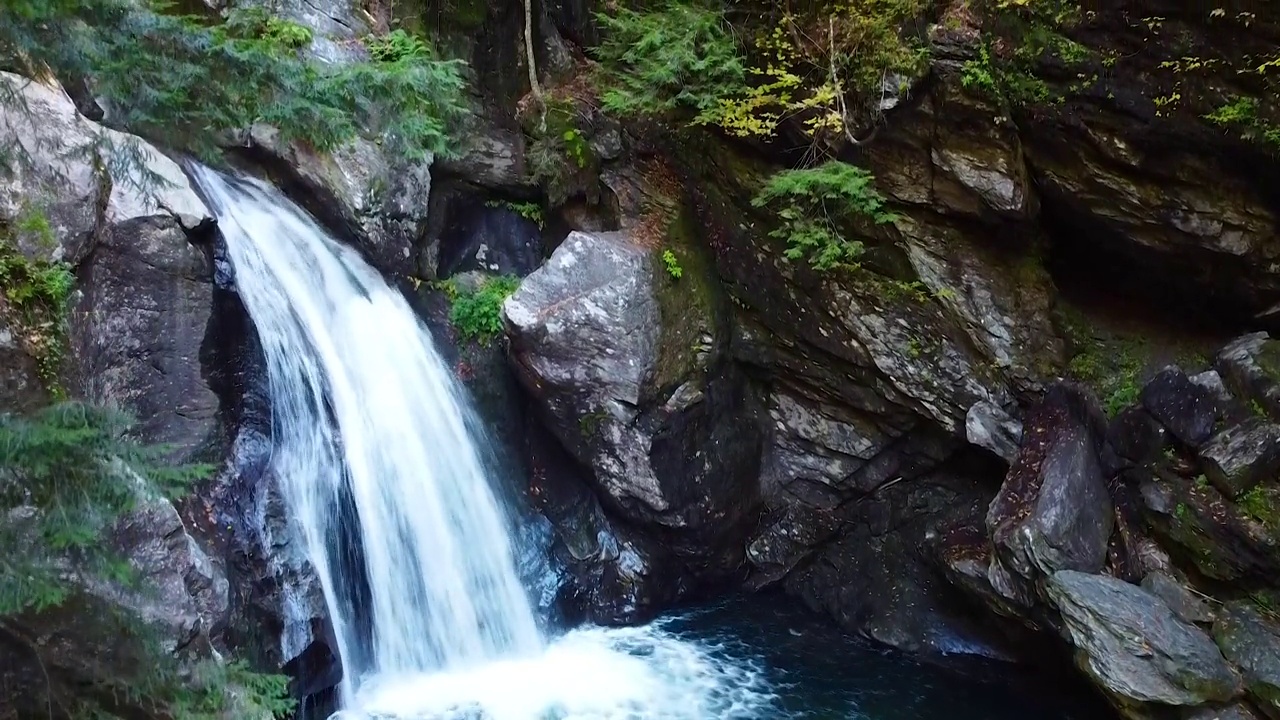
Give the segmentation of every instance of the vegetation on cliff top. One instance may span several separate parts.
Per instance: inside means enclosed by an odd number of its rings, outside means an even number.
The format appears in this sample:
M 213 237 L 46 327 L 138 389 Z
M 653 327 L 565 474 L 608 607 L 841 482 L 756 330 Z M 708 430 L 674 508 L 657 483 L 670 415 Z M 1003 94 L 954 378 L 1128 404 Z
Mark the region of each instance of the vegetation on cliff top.
M 302 140 L 323 151 L 361 133 L 381 139 L 409 157 L 449 153 L 448 134 L 463 113 L 461 102 L 463 83 L 459 63 L 439 58 L 427 43 L 403 34 L 368 39 L 369 59 L 350 63 L 323 63 L 302 52 L 312 41 L 311 30 L 254 8 L 230 10 L 220 19 L 176 14 L 174 7 L 158 0 L 138 4 L 127 0 L 19 0 L 7 3 L 0 17 L 0 67 L 31 77 L 51 74 L 72 89 L 83 85 L 106 106 L 108 122 L 167 144 L 211 157 L 222 134 L 262 122 L 277 126 L 286 140 Z M 13 105 L 19 98 L 0 96 L 0 102 Z
M 931 4 L 925 0 L 842 0 L 835 2 L 786 5 L 753 2 L 699 3 L 672 2 L 636 9 L 623 7 L 597 16 L 607 35 L 595 52 L 600 60 L 604 108 L 625 115 L 686 115 L 694 125 L 711 125 L 737 137 L 770 137 L 787 118 L 816 144 L 828 147 L 858 140 L 858 132 L 878 122 L 882 100 L 925 69 L 926 54 L 922 20 Z

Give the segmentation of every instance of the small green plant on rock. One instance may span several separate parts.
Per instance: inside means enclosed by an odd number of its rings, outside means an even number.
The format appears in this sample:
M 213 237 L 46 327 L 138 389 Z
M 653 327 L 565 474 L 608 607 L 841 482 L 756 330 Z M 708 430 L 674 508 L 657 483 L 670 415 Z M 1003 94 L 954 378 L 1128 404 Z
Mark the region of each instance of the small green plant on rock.
M 785 258 L 789 261 L 807 259 L 814 269 L 823 271 L 846 265 L 854 265 L 865 248 L 860 241 L 845 239 L 840 223 L 853 220 L 863 220 L 878 224 L 891 223 L 897 216 L 887 209 L 885 199 L 874 187 L 874 177 L 866 170 L 850 164 L 833 160 L 813 168 L 789 170 L 774 174 L 752 202 L 755 207 L 775 207 L 781 224 L 769 235 L 786 241 Z
M 562 204 L 574 192 L 575 184 L 593 164 L 593 155 L 585 136 L 579 127 L 580 113 L 572 100 L 547 96 L 545 106 L 536 123 L 529 132 L 530 140 L 526 149 L 526 160 L 531 178 L 545 189 L 552 206 Z
M 666 271 L 670 277 L 678 280 L 683 274 L 683 269 L 674 253 L 669 249 L 664 249 L 661 256 Z
M 35 359 L 40 380 L 55 397 L 61 394 L 58 383 L 66 342 L 66 312 L 74 280 L 70 266 L 62 262 L 29 259 L 14 247 L 13 240 L 19 234 L 35 237 L 41 246 L 51 246 L 56 243 L 47 218 L 41 212 L 23 211 L 10 230 L 0 224 L 0 289 L 28 354 Z
M 1219 126 L 1233 128 L 1239 132 L 1242 140 L 1265 143 L 1275 150 L 1280 152 L 1280 125 L 1272 123 L 1259 116 L 1257 99 L 1248 97 L 1237 97 L 1232 101 L 1205 115 L 1205 119 Z
M 1261 523 L 1270 531 L 1280 530 L 1280 506 L 1277 505 L 1275 497 L 1262 485 L 1257 485 L 1239 498 L 1237 502 L 1241 510 Z
M 485 279 L 479 287 L 472 291 L 463 291 L 453 285 L 452 305 L 450 321 L 462 338 L 487 344 L 503 331 L 502 304 L 519 286 L 520 279 L 513 276 L 502 276 Z
M 530 202 L 519 202 L 490 200 L 486 202 L 486 206 L 493 208 L 503 207 L 534 223 L 540 229 L 545 228 L 545 215 L 542 207 L 538 203 Z

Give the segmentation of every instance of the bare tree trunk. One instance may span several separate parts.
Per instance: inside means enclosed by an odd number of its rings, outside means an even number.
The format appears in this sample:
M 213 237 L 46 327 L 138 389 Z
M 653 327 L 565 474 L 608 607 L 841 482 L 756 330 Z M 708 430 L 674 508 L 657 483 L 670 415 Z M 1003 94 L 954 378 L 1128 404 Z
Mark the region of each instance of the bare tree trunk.
M 545 103 L 542 89 L 538 78 L 533 37 L 533 0 L 523 0 L 524 14 L 524 40 L 527 63 L 528 77 L 533 97 L 545 119 Z

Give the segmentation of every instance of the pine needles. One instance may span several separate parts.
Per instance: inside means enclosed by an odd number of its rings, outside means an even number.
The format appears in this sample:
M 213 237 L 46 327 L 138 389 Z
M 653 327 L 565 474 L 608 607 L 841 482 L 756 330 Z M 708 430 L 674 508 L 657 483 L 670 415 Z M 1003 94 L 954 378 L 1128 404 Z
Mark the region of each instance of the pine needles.
M 285 140 L 302 140 L 323 151 L 363 132 L 381 139 L 394 152 L 413 158 L 449 153 L 448 134 L 463 117 L 461 61 L 440 60 L 424 41 L 401 45 L 402 52 L 383 52 L 376 46 L 367 61 L 344 64 L 321 63 L 301 52 L 311 41 L 310 30 L 255 9 L 234 9 L 220 23 L 210 24 L 207 18 L 169 14 L 170 6 L 154 2 L 145 7 L 125 0 L 14 0 L 0 17 L 0 65 L 30 76 L 49 72 L 64 83 L 84 82 L 107 106 L 109 122 L 176 148 L 187 149 L 207 158 L 215 155 L 220 134 L 263 122 L 277 126 Z

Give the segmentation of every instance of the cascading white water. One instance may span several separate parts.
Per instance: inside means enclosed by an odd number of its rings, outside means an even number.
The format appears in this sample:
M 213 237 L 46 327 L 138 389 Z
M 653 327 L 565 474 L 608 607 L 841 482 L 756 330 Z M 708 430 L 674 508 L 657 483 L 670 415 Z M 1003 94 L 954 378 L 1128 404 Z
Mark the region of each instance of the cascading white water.
M 345 671 L 342 690 L 344 712 L 366 717 L 537 719 L 548 718 L 749 718 L 767 699 L 749 665 L 732 666 L 714 658 L 708 649 L 664 633 L 660 627 L 575 631 L 549 644 L 542 637 L 513 560 L 508 520 L 494 493 L 468 427 L 475 427 L 464 393 L 434 349 L 430 336 L 404 299 L 355 252 L 335 240 L 271 186 L 249 178 L 231 178 L 194 164 L 189 171 L 217 218 L 235 272 L 236 286 L 258 331 L 266 356 L 273 407 L 273 468 L 281 480 L 292 519 L 321 578 Z

